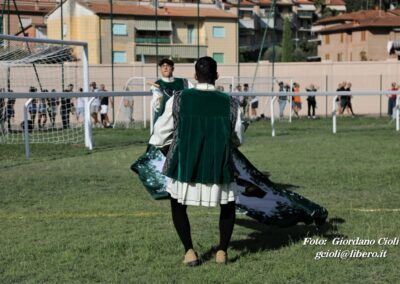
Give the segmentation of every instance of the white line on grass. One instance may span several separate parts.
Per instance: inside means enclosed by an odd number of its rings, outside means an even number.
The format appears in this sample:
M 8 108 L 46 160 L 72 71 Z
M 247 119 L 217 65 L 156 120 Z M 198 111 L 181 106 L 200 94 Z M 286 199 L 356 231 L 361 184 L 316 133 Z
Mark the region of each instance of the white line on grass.
M 356 209 L 352 209 L 353 211 L 366 212 L 400 212 L 400 209 L 399 209 L 394 208 L 396 209 L 381 208 L 371 209 L 363 208 L 360 208 Z
M 15 214 L 0 214 L 0 219 L 56 219 L 65 219 L 82 218 L 80 219 L 88 218 L 119 217 L 153 217 L 158 216 L 169 215 L 169 212 L 161 212 L 143 211 L 141 212 L 120 212 L 116 213 L 106 212 L 99 212 L 77 213 L 70 213 L 48 214 L 27 215 Z M 363 208 L 354 208 L 350 211 L 365 212 L 369 213 L 380 212 L 400 212 L 400 209 L 396 208 L 392 209 L 386 208 L 377 208 L 373 209 Z M 194 216 L 199 215 L 203 216 L 208 215 L 218 215 L 220 212 L 210 212 L 206 214 L 202 213 L 198 213 L 192 212 L 191 215 Z

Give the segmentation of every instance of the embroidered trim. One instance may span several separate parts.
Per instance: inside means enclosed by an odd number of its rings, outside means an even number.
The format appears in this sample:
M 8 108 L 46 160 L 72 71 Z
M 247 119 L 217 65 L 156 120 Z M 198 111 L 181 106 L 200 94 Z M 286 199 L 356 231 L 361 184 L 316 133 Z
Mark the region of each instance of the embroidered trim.
M 181 92 L 176 92 L 174 96 L 173 106 L 172 113 L 174 126 L 173 124 L 173 136 L 171 145 L 167 155 L 166 158 L 162 171 L 162 172 L 165 176 L 170 166 L 171 160 L 176 149 L 177 143 L 178 131 L 179 119 L 179 115 L 181 96 L 182 92 L 180 91 Z
M 239 173 L 238 169 L 235 166 L 235 164 L 233 160 L 233 149 L 240 145 L 240 142 L 236 136 L 235 131 L 235 127 L 237 119 L 238 119 L 237 114 L 238 114 L 239 102 L 238 98 L 230 96 L 230 109 L 231 129 L 231 145 L 230 150 L 229 161 L 231 166 L 230 170 L 231 172 L 231 176 L 233 180 L 236 180 L 236 177 Z

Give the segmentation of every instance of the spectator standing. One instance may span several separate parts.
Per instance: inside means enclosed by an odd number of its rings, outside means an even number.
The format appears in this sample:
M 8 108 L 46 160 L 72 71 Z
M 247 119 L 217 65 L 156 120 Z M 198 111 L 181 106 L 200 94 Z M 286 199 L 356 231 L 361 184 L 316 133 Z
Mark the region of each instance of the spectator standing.
M 131 126 L 134 121 L 134 116 L 133 118 L 134 112 L 134 98 L 131 96 L 127 96 L 123 98 L 123 105 L 124 115 L 126 119 L 127 123 L 127 126 Z
M 392 117 L 394 113 L 394 110 L 396 106 L 396 102 L 397 96 L 396 94 L 390 94 L 388 97 L 388 113 L 389 117 Z M 391 85 L 390 91 L 398 91 L 399 89 L 396 83 L 397 82 L 392 82 Z
M 299 113 L 299 112 L 302 108 L 302 105 L 300 96 L 296 95 L 293 96 L 292 104 L 292 108 L 297 118 L 300 118 Z M 300 85 L 297 83 L 293 83 L 292 92 L 300 92 Z
M 248 116 L 252 118 L 257 118 L 257 110 L 259 105 L 259 101 L 257 96 L 252 96 L 249 104 L 250 108 L 250 114 L 249 112 L 249 108 L 246 109 Z M 249 91 L 249 86 L 246 82 L 244 85 L 244 91 L 247 92 Z
M 11 128 L 13 118 L 15 117 L 15 111 L 14 107 L 16 102 L 16 99 L 14 98 L 8 98 L 6 108 L 6 116 L 8 127 L 8 131 L 11 132 L 12 130 L 12 126 Z M 11 89 L 10 92 L 13 92 Z
M 284 117 L 284 112 L 288 97 L 285 95 L 280 95 L 279 98 L 279 117 L 282 118 Z M 282 81 L 278 83 L 279 87 L 279 92 L 284 93 L 286 93 L 290 88 L 289 86 L 285 85 L 283 81 Z
M 59 98 L 48 98 L 47 101 L 47 105 L 48 109 L 47 110 L 52 127 L 53 129 L 55 126 L 56 117 L 57 113 L 57 109 L 60 103 L 59 100 Z M 56 92 L 55 88 L 50 91 L 52 92 Z
M 342 96 L 340 95 L 338 95 L 336 99 L 336 112 L 340 114 L 341 114 L 342 104 Z M 346 82 L 343 82 L 338 84 L 337 92 L 341 92 L 345 91 Z
M 346 109 L 346 111 L 349 115 L 350 113 L 351 111 L 352 116 L 355 117 L 355 115 L 352 108 L 352 104 L 351 102 L 352 96 L 348 95 L 344 95 L 346 96 L 342 96 L 342 105 L 341 114 L 343 114 Z M 349 92 L 351 92 L 351 89 L 352 85 L 349 81 L 345 86 L 344 91 Z
M 70 114 L 72 106 L 71 98 L 67 97 L 62 97 L 61 100 L 60 110 L 62 122 L 63 129 L 71 128 L 70 127 Z M 72 92 L 74 87 L 73 84 L 70 84 L 66 87 L 68 88 L 63 91 L 65 92 Z
M 100 125 L 99 119 L 98 118 L 98 114 L 100 110 L 100 98 L 97 96 L 95 96 L 90 106 L 90 113 L 93 120 L 93 124 L 95 127 L 99 125 Z M 90 91 L 93 92 L 98 92 L 97 84 L 94 80 L 90 85 Z
M 38 124 L 39 130 L 43 129 L 45 127 L 47 120 L 47 109 L 46 100 L 45 98 L 41 98 L 39 99 L 38 118 Z M 42 91 L 44 92 L 48 92 L 47 88 Z
M 308 119 L 310 119 L 312 117 L 314 119 L 316 118 L 315 114 L 316 104 L 316 99 L 314 95 L 307 97 L 308 111 Z M 309 84 L 311 85 L 307 88 L 306 89 L 307 92 L 316 92 L 318 88 L 316 88 L 314 84 Z
M 82 123 L 85 119 L 84 115 L 85 113 L 85 98 L 83 97 L 77 97 L 76 100 L 76 119 L 78 124 L 81 123 L 81 117 L 83 117 L 82 119 Z M 79 88 L 79 92 L 83 93 L 83 88 Z
M 104 128 L 111 128 L 111 127 L 108 115 L 109 100 L 109 96 L 101 96 L 100 103 L 100 108 L 101 122 Z M 99 92 L 105 93 L 107 91 L 104 84 L 101 84 L 100 87 Z
M 6 112 L 6 102 L 4 98 L 0 98 L 0 134 L 5 132 L 5 128 Z M 0 92 L 5 92 L 5 90 L 3 87 L 1 90 L 0 88 Z
M 30 104 L 28 106 L 28 111 L 30 115 L 30 120 L 29 125 L 30 123 L 29 129 L 34 128 L 36 116 L 37 114 L 37 100 L 36 98 L 32 98 L 32 100 Z M 37 92 L 37 88 L 33 86 L 31 86 L 29 90 L 29 92 L 33 93 Z

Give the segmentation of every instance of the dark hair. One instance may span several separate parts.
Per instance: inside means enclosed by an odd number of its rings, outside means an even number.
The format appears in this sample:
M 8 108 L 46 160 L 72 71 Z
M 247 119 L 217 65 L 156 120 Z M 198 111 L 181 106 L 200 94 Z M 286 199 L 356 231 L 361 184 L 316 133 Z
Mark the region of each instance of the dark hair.
M 214 84 L 217 78 L 217 62 L 212 58 L 207 56 L 199 59 L 197 61 L 195 65 L 195 68 L 197 79 L 200 83 L 207 83 Z
M 167 58 L 163 58 L 162 61 L 161 59 L 158 65 L 161 67 L 163 64 L 167 64 L 170 65 L 172 67 L 174 66 L 174 62 L 171 60 Z

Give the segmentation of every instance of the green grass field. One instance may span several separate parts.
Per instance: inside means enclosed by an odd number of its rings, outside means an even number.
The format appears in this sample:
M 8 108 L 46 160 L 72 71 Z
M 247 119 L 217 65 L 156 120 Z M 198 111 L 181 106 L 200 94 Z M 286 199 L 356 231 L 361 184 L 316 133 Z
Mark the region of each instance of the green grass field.
M 295 120 L 291 123 L 277 121 L 277 137 L 271 138 L 269 122 L 262 121 L 252 124 L 247 131 L 246 142 L 240 149 L 260 170 L 269 172 L 274 182 L 294 185 L 293 190 L 326 207 L 329 211 L 328 222 L 320 229 L 302 224 L 284 229 L 266 226 L 243 215 L 238 215 L 229 252 L 230 261 L 227 266 L 215 265 L 210 250 L 218 241 L 218 208 L 189 208 L 195 249 L 202 255 L 204 262 L 200 267 L 188 268 L 183 266 L 183 248 L 173 228 L 168 201 L 153 201 L 130 168 L 131 163 L 145 150 L 148 137 L 148 130 L 94 129 L 95 150 L 88 152 L 83 146 L 69 145 L 32 145 L 31 160 L 25 161 L 23 145 L 0 145 L 0 283 L 399 283 L 400 245 L 333 245 L 332 239 L 340 237 L 352 240 L 357 238 L 373 240 L 400 237 L 400 133 L 396 133 L 394 125 L 385 118 L 338 118 L 338 134 L 332 135 L 331 120 Z M 332 258 L 314 259 L 317 252 L 334 250 L 376 252 L 387 251 L 386 258 L 354 258 L 348 259 Z M 327 240 L 327 245 L 303 245 L 306 237 Z

